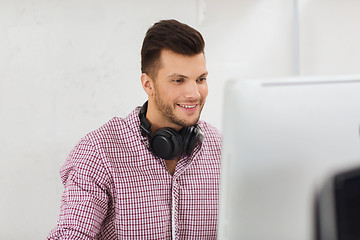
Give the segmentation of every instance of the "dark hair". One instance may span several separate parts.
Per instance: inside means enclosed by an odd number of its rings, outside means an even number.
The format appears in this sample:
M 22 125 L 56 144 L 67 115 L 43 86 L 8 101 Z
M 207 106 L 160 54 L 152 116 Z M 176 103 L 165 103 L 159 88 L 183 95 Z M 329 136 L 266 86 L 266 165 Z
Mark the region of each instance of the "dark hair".
M 141 52 L 141 72 L 149 75 L 150 77 L 155 78 L 159 67 L 160 67 L 160 57 L 162 49 L 166 49 L 182 55 L 192 56 L 200 53 L 204 53 L 205 42 L 201 34 L 195 29 L 187 25 L 172 19 L 173 20 L 162 20 L 156 23 L 150 28 L 148 30 L 144 39 Z

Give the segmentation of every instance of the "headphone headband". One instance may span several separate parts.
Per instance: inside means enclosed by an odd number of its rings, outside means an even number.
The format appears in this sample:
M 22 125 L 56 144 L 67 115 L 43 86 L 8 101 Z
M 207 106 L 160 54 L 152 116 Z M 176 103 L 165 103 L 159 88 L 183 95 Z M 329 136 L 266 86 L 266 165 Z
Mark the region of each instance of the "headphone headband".
M 143 105 L 139 112 L 140 124 L 141 132 L 142 136 L 146 136 L 151 135 L 151 130 L 150 132 L 151 124 L 147 121 L 146 116 L 148 105 L 148 101 L 146 101 Z

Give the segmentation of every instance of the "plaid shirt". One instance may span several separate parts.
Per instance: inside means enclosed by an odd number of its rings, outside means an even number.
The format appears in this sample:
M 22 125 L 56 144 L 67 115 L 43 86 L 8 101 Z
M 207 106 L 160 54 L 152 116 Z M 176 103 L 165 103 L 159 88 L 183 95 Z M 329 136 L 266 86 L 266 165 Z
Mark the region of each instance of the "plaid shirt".
M 121 239 L 216 239 L 217 230 L 219 184 L 221 149 L 221 135 L 215 128 L 200 120 L 199 125 L 205 136 L 204 142 L 198 143 L 192 154 L 181 158 L 178 162 L 173 176 L 168 172 L 164 160 L 155 156 L 149 151 L 147 138 L 141 136 L 139 115 L 139 107 L 124 119 L 114 118 L 105 125 L 84 137 L 71 152 L 60 172 L 65 189 L 63 193 L 59 219 L 56 227 L 48 234 L 48 239 L 102 239 L 106 240 Z

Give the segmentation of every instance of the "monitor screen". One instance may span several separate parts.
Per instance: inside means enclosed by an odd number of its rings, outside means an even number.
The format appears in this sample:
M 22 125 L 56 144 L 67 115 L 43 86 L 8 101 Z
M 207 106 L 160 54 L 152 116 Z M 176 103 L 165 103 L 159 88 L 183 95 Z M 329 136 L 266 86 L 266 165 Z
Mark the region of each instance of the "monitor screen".
M 222 165 L 218 240 L 232 239 L 255 240 L 271 239 L 282 240 L 311 240 L 314 235 L 314 201 L 315 193 L 329 177 L 337 172 L 360 166 L 360 139 L 359 135 L 360 117 L 360 76 L 336 76 L 332 77 L 295 77 L 276 79 L 253 79 L 228 81 L 225 90 L 223 129 L 223 156 Z

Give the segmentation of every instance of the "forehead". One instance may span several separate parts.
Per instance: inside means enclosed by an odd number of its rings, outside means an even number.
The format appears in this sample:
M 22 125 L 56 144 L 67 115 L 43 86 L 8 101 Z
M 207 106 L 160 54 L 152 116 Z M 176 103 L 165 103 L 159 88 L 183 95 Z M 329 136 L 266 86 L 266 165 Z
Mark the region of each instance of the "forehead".
M 203 53 L 201 53 L 191 56 L 184 55 L 173 52 L 169 50 L 162 50 L 161 52 L 160 59 L 159 74 L 164 75 L 170 75 L 175 73 L 187 76 L 192 77 L 192 76 L 197 77 L 203 74 L 207 71 L 206 68 L 206 64 L 205 57 Z

